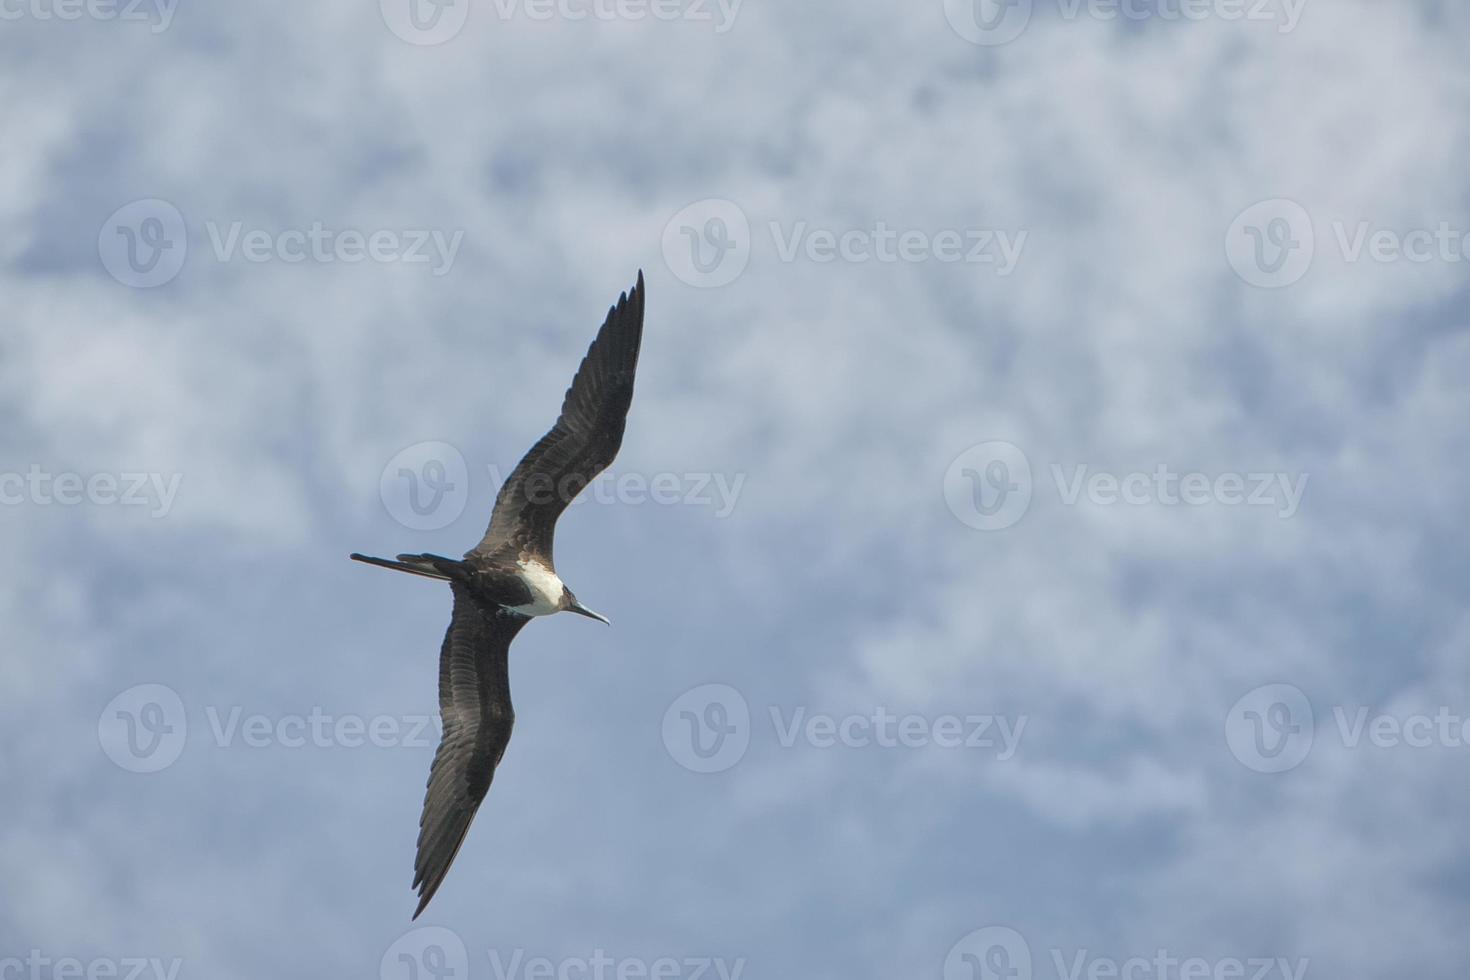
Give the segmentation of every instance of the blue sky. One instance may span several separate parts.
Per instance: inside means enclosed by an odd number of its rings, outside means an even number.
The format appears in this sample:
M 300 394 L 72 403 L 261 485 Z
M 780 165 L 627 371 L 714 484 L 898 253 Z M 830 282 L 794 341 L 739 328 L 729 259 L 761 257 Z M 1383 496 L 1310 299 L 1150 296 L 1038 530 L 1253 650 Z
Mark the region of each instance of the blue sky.
M 1459 978 L 1470 955 L 1466 671 L 1467 290 L 1470 13 L 1458 4 L 1353 0 L 806 3 L 604 0 L 110 5 L 0 2 L 0 379 L 6 645 L 0 757 L 10 790 L 0 823 L 0 976 L 485 978 L 802 977 Z M 511 651 L 518 728 L 448 882 L 418 924 L 410 924 L 413 840 L 434 738 L 436 657 L 450 605 L 443 587 L 350 563 L 348 552 L 463 551 L 479 539 L 499 479 L 548 425 L 602 314 L 643 268 L 649 309 L 637 393 L 618 464 L 561 522 L 557 570 L 614 628 L 563 616 L 529 626 Z

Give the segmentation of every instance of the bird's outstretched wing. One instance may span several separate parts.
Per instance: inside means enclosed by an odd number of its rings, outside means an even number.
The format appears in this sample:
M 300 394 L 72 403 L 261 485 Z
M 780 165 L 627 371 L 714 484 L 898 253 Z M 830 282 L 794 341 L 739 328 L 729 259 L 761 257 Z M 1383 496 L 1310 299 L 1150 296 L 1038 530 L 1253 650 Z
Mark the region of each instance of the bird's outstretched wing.
M 568 504 L 613 460 L 620 447 L 633 391 L 643 325 L 645 289 L 641 270 L 635 287 L 612 307 L 565 395 L 561 413 L 553 428 L 525 455 L 499 492 L 485 538 L 466 556 L 502 553 L 514 558 L 526 553 L 534 554 L 550 566 L 555 523 Z
M 510 738 L 514 717 L 509 689 L 508 652 L 511 641 L 528 620 L 516 614 L 480 605 L 463 585 L 455 581 L 453 615 L 441 649 L 439 695 L 444 732 L 432 766 L 421 819 L 413 887 L 419 890 L 420 899 L 414 918 L 419 916 L 437 891 L 462 844 L 470 824 L 489 787 Z

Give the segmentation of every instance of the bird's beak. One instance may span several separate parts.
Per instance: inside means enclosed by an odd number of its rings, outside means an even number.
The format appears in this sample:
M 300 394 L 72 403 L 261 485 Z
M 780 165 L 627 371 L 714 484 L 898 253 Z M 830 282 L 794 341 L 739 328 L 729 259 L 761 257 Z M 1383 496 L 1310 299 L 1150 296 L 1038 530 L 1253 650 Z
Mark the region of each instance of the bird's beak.
M 573 599 L 567 607 L 567 610 L 599 621 L 610 626 L 610 621 L 605 617 L 598 613 L 580 604 L 577 600 Z

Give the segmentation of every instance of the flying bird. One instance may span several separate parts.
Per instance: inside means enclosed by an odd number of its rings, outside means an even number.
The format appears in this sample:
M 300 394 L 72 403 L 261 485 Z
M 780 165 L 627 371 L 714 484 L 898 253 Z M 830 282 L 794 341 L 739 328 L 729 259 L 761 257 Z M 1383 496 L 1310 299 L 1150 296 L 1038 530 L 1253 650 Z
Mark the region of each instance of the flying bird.
M 567 611 L 608 623 L 606 618 L 581 604 L 557 575 L 552 557 L 555 521 L 582 489 L 611 463 L 620 448 L 633 392 L 643 326 L 645 289 L 641 270 L 635 286 L 612 307 L 567 390 L 558 420 L 517 465 L 498 493 L 485 537 L 460 560 L 429 554 L 400 554 L 395 561 L 352 553 L 351 559 L 450 583 L 454 609 L 440 652 L 439 679 L 442 737 L 432 764 L 420 824 L 413 887 L 419 892 L 416 920 L 441 885 L 462 844 L 508 744 L 514 719 L 508 679 L 508 650 L 513 639 L 531 618 Z

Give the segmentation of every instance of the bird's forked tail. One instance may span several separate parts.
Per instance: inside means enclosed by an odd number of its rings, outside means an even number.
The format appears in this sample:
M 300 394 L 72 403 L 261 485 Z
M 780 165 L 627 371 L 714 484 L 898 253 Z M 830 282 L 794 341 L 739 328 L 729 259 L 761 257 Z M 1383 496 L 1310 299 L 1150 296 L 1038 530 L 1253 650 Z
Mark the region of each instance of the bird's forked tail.
M 462 580 L 466 577 L 462 569 L 465 563 L 459 560 L 431 554 L 399 554 L 396 561 L 353 553 L 350 558 L 357 561 L 434 579 L 448 581 Z

